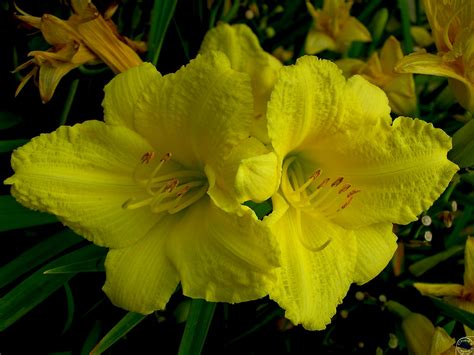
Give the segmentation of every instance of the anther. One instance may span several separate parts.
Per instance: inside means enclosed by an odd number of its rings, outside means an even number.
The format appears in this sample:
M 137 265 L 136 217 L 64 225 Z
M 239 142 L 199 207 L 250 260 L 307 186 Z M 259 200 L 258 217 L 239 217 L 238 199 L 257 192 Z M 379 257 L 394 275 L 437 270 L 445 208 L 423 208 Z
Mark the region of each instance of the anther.
M 343 180 L 344 178 L 342 177 L 340 177 L 336 179 L 331 185 L 331 187 L 335 187 L 339 185 Z
M 351 202 L 353 198 L 352 199 L 352 195 L 349 199 L 348 197 L 348 200 L 339 208 L 344 209 L 351 203 Z
M 155 158 L 156 154 L 155 152 L 151 151 L 150 152 L 146 152 L 141 158 L 141 163 L 143 164 L 147 164 Z
M 164 191 L 169 193 L 173 191 L 177 186 L 179 184 L 179 180 L 177 179 L 172 179 L 165 185 L 164 190 Z
M 184 188 L 179 191 L 178 191 L 176 195 L 179 197 L 180 197 L 185 194 L 189 191 L 191 187 L 188 185 L 187 184 Z
M 319 189 L 326 185 L 330 180 L 330 178 L 327 178 L 323 180 L 317 187 L 317 189 Z
M 351 186 L 350 184 L 346 184 L 337 192 L 340 194 L 348 190 Z
M 358 193 L 362 191 L 360 190 L 353 190 L 347 194 L 347 198 L 349 198 Z
M 160 162 L 165 162 L 170 160 L 172 156 L 173 155 L 169 152 L 165 154 L 164 155 L 161 159 Z

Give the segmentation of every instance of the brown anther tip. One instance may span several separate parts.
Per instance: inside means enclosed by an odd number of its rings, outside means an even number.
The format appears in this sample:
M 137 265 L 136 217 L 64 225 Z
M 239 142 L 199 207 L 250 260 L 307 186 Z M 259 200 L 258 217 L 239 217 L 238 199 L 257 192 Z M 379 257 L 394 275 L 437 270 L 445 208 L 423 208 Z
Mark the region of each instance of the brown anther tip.
M 346 184 L 337 192 L 340 194 L 348 190 L 351 186 L 350 184 Z
M 130 203 L 134 200 L 134 198 L 130 198 L 124 202 L 121 206 L 121 208 L 126 209 Z
M 178 192 L 177 191 L 177 195 L 178 197 L 183 195 L 189 191 L 190 189 L 189 185 L 186 185 L 183 189 Z
M 352 201 L 352 197 L 350 197 L 341 207 L 341 209 L 345 209 L 351 202 Z
M 323 180 L 317 187 L 317 189 L 319 189 L 326 185 L 330 180 L 330 178 L 327 178 Z
M 358 193 L 362 191 L 360 190 L 353 190 L 347 194 L 348 199 L 349 198 Z
M 155 158 L 156 154 L 155 152 L 151 151 L 150 152 L 146 152 L 141 158 L 141 163 L 143 164 L 147 164 L 152 160 Z
M 165 192 L 169 192 L 169 193 L 173 191 L 177 186 L 179 184 L 179 180 L 175 178 L 173 179 L 171 179 L 166 185 L 164 189 Z
M 161 158 L 161 162 L 165 162 L 171 159 L 172 155 L 169 151 L 168 153 L 164 154 L 165 155 Z
M 344 178 L 342 177 L 340 177 L 336 179 L 331 185 L 331 187 L 333 187 L 337 186 L 342 182 Z
M 312 174 L 310 178 L 313 179 L 313 180 L 318 178 L 321 174 L 321 169 L 316 170 L 313 174 Z

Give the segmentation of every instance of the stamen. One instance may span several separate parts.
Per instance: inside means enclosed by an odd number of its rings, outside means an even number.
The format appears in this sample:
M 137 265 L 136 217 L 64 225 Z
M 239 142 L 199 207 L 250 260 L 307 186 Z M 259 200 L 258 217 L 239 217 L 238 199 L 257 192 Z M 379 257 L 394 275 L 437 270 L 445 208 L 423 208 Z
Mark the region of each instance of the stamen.
M 340 177 L 336 179 L 331 185 L 331 187 L 335 187 L 339 185 L 343 180 L 344 178 L 342 177 Z
M 344 209 L 351 203 L 351 202 L 353 199 L 352 195 L 351 197 L 349 197 L 345 203 L 339 208 Z
M 337 192 L 340 194 L 348 190 L 348 188 L 349 190 L 351 186 L 350 184 L 346 184 Z
M 317 189 L 319 189 L 325 186 L 330 180 L 330 178 L 327 178 L 323 180 L 317 187 Z
M 149 152 L 147 152 L 142 156 L 141 161 L 142 164 L 147 164 L 156 157 L 156 153 L 152 151 Z
M 347 194 L 348 199 L 350 197 L 351 197 L 356 194 L 362 191 L 360 190 L 353 190 Z

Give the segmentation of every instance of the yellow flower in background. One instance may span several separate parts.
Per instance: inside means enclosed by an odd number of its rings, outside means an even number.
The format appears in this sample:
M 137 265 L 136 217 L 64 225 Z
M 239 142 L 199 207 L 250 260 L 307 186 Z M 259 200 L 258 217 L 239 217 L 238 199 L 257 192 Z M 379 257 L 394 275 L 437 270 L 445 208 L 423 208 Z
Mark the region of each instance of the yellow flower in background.
M 266 111 L 267 103 L 276 80 L 278 71 L 282 66 L 281 62 L 261 48 L 258 39 L 249 27 L 243 24 L 231 25 L 225 24 L 221 24 L 210 30 L 206 35 L 203 41 L 200 49 L 200 53 L 206 53 L 215 50 L 225 53 L 230 60 L 232 68 L 238 71 L 246 73 L 250 75 L 254 99 L 254 123 L 251 129 L 251 135 L 265 143 L 269 143 L 267 128 Z
M 401 319 L 401 327 L 406 340 L 408 354 L 413 355 L 446 355 L 455 353 L 455 345 L 456 341 L 441 327 L 435 327 L 429 319 L 420 313 L 411 312 L 409 309 L 394 301 L 389 301 L 384 305 L 389 311 L 398 315 Z
M 13 153 L 12 164 L 15 174 L 4 182 L 11 187 L 12 195 L 25 206 L 57 215 L 65 224 L 97 245 L 110 247 L 105 263 L 106 273 L 105 292 L 114 304 L 128 310 L 147 314 L 164 307 L 180 281 L 185 295 L 210 301 L 240 302 L 265 296 L 275 279 L 275 268 L 278 264 L 278 250 L 269 231 L 246 206 L 240 205 L 226 189 L 234 185 L 233 177 L 221 171 L 229 155 L 248 155 L 245 149 L 253 116 L 253 98 L 248 75 L 232 70 L 225 54 L 214 52 L 199 56 L 177 72 L 162 77 L 151 64 L 143 64 L 119 75 L 106 86 L 104 104 L 105 122 L 90 121 L 70 127 L 64 126 L 52 133 L 39 136 Z
M 59 82 L 68 72 L 84 64 L 94 64 L 101 61 L 105 62 L 116 74 L 143 63 L 134 50 L 144 50 L 139 44 L 119 35 L 113 22 L 109 19 L 117 7 L 113 6 L 105 13 L 106 19 L 101 15 L 93 4 L 86 0 L 73 0 L 71 3 L 74 13 L 68 20 L 63 20 L 49 14 L 38 17 L 31 16 L 20 10 L 21 14 L 17 17 L 24 22 L 41 31 L 46 41 L 53 47 L 47 51 L 33 51 L 28 54 L 32 59 L 19 66 L 15 71 L 19 71 L 33 65 L 33 69 L 24 77 L 17 89 L 16 96 L 32 76 L 38 75 L 38 84 L 41 97 L 44 103 L 48 102 L 52 97 Z
M 426 14 L 432 30 L 432 35 L 438 51 L 437 55 L 421 51 L 410 54 L 401 60 L 395 69 L 399 72 L 404 73 L 415 73 L 447 77 L 451 88 L 460 104 L 469 111 L 474 112 L 474 3 L 469 0 L 440 1 L 436 0 L 424 0 L 423 2 Z
M 344 0 L 324 0 L 323 9 L 315 9 L 313 5 L 308 1 L 306 2 L 308 10 L 313 19 L 314 23 L 306 38 L 305 47 L 306 54 L 316 54 L 324 50 L 329 50 L 342 53 L 347 49 L 353 41 L 367 42 L 371 41 L 371 35 L 365 26 L 358 20 L 354 17 L 349 15 L 353 2 Z
M 432 296 L 443 296 L 445 301 L 466 311 L 474 313 L 474 237 L 468 237 L 466 241 L 464 261 L 465 259 L 464 285 L 456 284 L 442 284 L 420 283 L 414 283 L 414 287 L 420 291 L 423 295 Z M 474 335 L 473 331 L 466 327 L 467 335 Z
M 273 197 L 273 213 L 263 220 L 272 230 L 281 248 L 281 266 L 278 270 L 278 280 L 269 295 L 286 311 L 286 317 L 296 324 L 301 324 L 308 329 L 323 329 L 330 321 L 352 282 L 365 283 L 377 275 L 388 263 L 396 248 L 396 237 L 392 232 L 392 223 L 406 224 L 416 219 L 418 214 L 427 209 L 446 187 L 458 168 L 445 157 L 451 146 L 451 140 L 444 132 L 423 121 L 401 117 L 392 122 L 387 98 L 381 90 L 358 75 L 346 81 L 335 64 L 312 57 L 301 57 L 295 65 L 282 68 L 268 105 L 267 113 L 269 136 L 278 159 L 281 172 L 280 187 Z M 247 188 L 258 191 L 263 187 L 256 184 Z
M 402 115 L 413 115 L 416 111 L 417 99 L 415 91 L 415 86 L 412 74 L 401 74 L 394 71 L 395 66 L 400 59 L 403 58 L 403 54 L 400 43 L 395 37 L 390 36 L 386 41 L 380 51 L 372 54 L 366 63 L 357 59 L 342 59 L 335 62 L 343 71 L 347 78 L 355 74 L 359 74 L 369 81 L 383 90 L 389 99 L 389 104 L 393 112 Z

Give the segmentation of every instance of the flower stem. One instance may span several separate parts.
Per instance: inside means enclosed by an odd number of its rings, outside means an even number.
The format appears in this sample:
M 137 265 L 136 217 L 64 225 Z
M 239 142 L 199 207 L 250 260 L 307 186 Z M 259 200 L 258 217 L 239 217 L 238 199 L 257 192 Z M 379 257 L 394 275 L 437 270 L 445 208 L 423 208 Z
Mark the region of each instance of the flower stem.
M 64 105 L 63 110 L 60 116 L 59 125 L 61 126 L 65 124 L 68 116 L 77 91 L 77 88 L 79 83 L 79 79 L 74 79 L 71 84 L 70 87 L 69 92 Z

